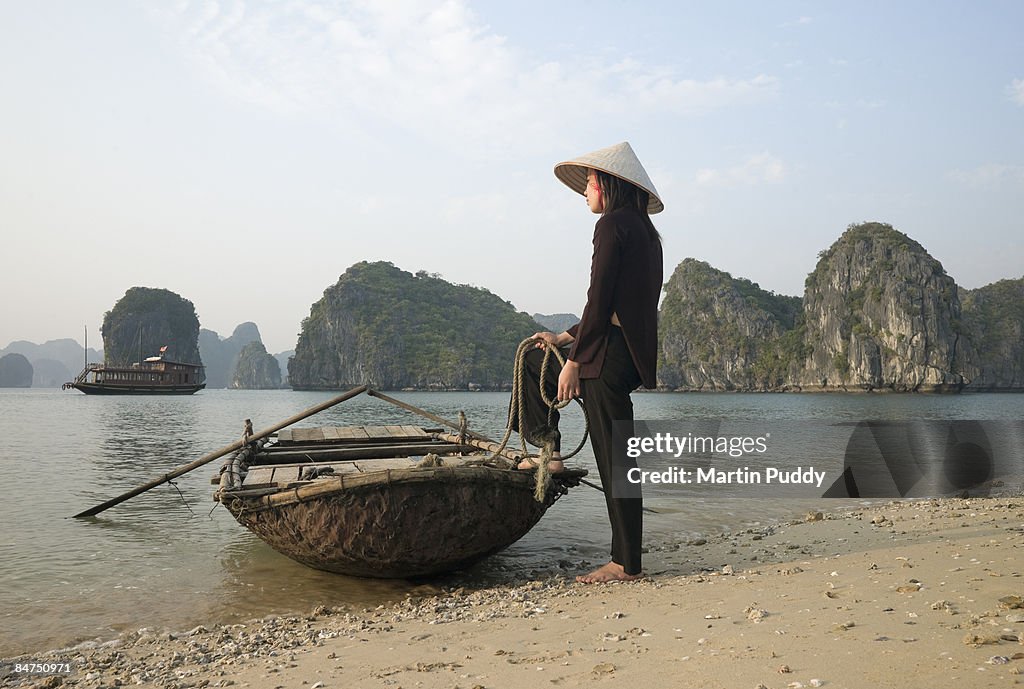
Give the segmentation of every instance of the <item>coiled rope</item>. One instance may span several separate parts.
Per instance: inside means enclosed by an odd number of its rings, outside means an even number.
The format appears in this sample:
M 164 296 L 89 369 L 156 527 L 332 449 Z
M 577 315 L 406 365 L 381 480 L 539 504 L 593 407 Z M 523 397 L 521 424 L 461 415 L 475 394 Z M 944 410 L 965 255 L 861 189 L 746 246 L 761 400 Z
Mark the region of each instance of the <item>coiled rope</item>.
M 519 345 L 515 354 L 513 366 L 513 381 L 509 414 L 504 435 L 498 447 L 488 459 L 493 459 L 498 456 L 505 450 L 514 430 L 519 434 L 521 447 L 526 459 L 536 459 L 537 466 L 534 496 L 539 503 L 544 501 L 551 480 L 548 465 L 552 458 L 554 443 L 553 415 L 555 411 L 568 405 L 571 400 L 558 401 L 549 398 L 545 389 L 547 369 L 553 355 L 559 363 L 560 367 L 564 367 L 565 360 L 558 348 L 550 343 L 544 342 L 545 352 L 540 371 L 539 388 L 541 398 L 548 408 L 547 426 L 551 430 L 543 435 L 534 434 L 536 440 L 542 441 L 540 454 L 531 454 L 527 446 L 525 421 L 526 411 L 526 390 L 524 382 L 526 366 L 525 355 L 537 345 L 538 340 L 531 337 L 523 340 Z M 589 435 L 589 422 L 586 412 L 586 408 L 581 399 L 574 398 L 584 413 L 584 434 L 578 446 L 570 453 L 559 458 L 562 462 L 580 453 Z M 513 429 L 513 408 L 517 422 Z

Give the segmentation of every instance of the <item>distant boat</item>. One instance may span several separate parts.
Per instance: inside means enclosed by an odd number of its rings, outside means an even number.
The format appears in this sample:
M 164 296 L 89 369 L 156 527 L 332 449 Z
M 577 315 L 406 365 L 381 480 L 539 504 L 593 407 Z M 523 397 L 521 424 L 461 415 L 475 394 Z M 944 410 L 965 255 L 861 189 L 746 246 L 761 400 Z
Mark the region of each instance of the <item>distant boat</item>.
M 167 360 L 161 355 L 146 358 L 141 362 L 128 365 L 114 366 L 94 363 L 87 365 L 74 381 L 63 384 L 62 389 L 76 389 L 88 394 L 114 394 L 118 395 L 133 394 L 193 394 L 205 387 L 204 367 L 200 364 L 177 362 Z

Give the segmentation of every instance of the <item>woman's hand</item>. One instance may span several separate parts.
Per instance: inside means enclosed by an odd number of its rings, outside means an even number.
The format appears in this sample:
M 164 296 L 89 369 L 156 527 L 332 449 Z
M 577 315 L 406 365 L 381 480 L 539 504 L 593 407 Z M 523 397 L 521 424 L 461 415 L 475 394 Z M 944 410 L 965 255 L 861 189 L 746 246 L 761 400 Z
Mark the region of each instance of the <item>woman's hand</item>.
M 558 336 L 551 332 L 538 332 L 533 335 L 533 339 L 536 340 L 535 348 L 540 349 L 545 349 L 547 344 L 557 347 L 558 345 Z
M 562 401 L 566 401 L 576 397 L 580 396 L 580 388 L 579 365 L 576 361 L 567 360 L 559 375 L 557 391 L 558 390 L 557 400 Z
M 566 331 L 557 335 L 551 332 L 538 332 L 533 335 L 533 339 L 536 340 L 535 347 L 539 349 L 545 349 L 547 344 L 557 347 L 562 347 L 572 342 L 573 338 Z

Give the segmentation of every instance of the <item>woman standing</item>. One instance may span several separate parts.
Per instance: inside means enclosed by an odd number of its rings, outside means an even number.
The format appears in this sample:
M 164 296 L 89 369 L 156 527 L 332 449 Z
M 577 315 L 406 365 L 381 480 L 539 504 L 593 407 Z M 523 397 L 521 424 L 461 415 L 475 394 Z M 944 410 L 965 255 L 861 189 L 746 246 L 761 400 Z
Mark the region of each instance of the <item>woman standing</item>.
M 651 181 L 629 144 L 625 142 L 555 165 L 555 175 L 571 189 L 583 195 L 591 212 L 602 215 L 595 225 L 590 284 L 581 322 L 564 333 L 536 333 L 539 349 L 546 343 L 569 348 L 566 363 L 555 383 L 553 373 L 545 383 L 560 401 L 580 396 L 586 408 L 592 445 L 604 490 L 612 531 L 611 561 L 591 573 L 576 578 L 584 583 L 634 580 L 641 577 L 642 503 L 639 486 L 626 481 L 627 471 L 637 464 L 626 456 L 625 447 L 613 447 L 613 422 L 621 422 L 616 439 L 620 441 L 632 433 L 633 410 L 630 393 L 640 385 L 650 389 L 656 386 L 658 304 L 662 287 L 663 272 L 661 239 L 648 214 L 660 212 L 664 207 Z M 526 426 L 535 437 L 553 436 L 558 450 L 557 413 L 552 414 L 555 428 L 547 428 L 548 410 L 538 391 L 541 354 L 537 348 L 526 358 L 532 384 L 527 384 L 528 400 Z M 548 467 L 553 474 L 564 468 L 557 452 Z M 519 468 L 530 468 L 528 461 Z

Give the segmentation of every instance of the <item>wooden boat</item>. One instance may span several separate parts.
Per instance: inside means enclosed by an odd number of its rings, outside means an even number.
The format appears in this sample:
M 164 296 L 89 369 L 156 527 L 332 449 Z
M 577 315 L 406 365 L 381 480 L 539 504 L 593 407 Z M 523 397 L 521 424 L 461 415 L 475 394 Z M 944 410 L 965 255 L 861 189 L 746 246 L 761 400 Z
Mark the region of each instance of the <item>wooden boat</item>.
M 108 366 L 104 364 L 87 364 L 81 373 L 73 381 L 62 384 L 62 389 L 76 389 L 88 394 L 124 395 L 129 394 L 168 394 L 181 395 L 192 394 L 205 388 L 203 365 L 166 360 L 161 356 L 153 356 L 128 366 Z
M 226 461 L 215 481 L 220 487 L 214 496 L 238 521 L 279 552 L 313 568 L 363 577 L 403 578 L 436 574 L 462 568 L 510 545 L 527 533 L 559 497 L 578 484 L 586 470 L 567 470 L 553 477 L 539 502 L 535 497 L 535 473 L 511 469 L 522 453 L 504 451 L 503 456 L 491 457 L 494 444 L 471 437 L 406 425 L 283 429 L 275 441 L 250 443 Z

